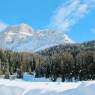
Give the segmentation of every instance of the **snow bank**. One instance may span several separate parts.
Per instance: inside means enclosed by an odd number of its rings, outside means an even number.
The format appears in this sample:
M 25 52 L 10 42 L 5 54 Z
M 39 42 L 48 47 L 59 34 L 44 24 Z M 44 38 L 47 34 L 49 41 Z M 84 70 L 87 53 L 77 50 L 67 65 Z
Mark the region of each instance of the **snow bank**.
M 10 80 L 0 79 L 0 95 L 95 95 L 95 81 L 77 82 L 71 82 L 73 83 L 67 82 L 64 83 L 60 82 L 26 82 L 22 80 Z

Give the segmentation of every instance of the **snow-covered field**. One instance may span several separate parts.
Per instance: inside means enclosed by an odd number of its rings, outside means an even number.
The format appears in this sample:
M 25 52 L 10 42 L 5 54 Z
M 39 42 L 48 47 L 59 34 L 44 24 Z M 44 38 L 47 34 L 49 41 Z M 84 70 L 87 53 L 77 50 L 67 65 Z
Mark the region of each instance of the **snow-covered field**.
M 0 79 L 0 95 L 95 95 L 95 81 L 88 81 L 84 82 L 86 81 L 80 82 L 63 82 L 65 83 L 59 82 L 28 82 L 21 80 L 10 80 Z
M 0 79 L 0 95 L 95 95 L 95 81 L 91 81 L 75 82 L 63 82 L 65 83 L 59 82 L 28 82 L 21 80 L 10 80 Z

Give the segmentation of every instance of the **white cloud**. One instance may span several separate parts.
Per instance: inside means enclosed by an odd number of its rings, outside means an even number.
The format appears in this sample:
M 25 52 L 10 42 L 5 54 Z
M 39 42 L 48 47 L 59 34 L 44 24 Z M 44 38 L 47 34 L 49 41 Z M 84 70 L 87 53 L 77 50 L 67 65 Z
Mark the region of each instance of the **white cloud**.
M 4 30 L 8 25 L 2 22 L 0 22 L 0 32 Z
M 59 30 L 66 31 L 73 25 L 75 24 L 82 18 L 87 14 L 92 7 L 94 4 L 95 6 L 95 0 L 81 0 L 83 1 L 79 0 L 69 0 L 57 8 L 55 12 L 54 11 L 54 15 L 53 15 L 50 23 L 49 26 L 50 27 L 54 28 Z

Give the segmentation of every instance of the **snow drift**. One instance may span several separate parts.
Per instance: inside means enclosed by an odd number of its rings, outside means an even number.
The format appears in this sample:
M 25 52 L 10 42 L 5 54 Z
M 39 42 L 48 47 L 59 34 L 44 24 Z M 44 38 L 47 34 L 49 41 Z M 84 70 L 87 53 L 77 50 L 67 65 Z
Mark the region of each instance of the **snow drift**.
M 0 95 L 95 95 L 95 81 L 91 81 L 75 82 L 69 83 L 71 82 L 63 82 L 65 83 L 59 82 L 27 82 L 20 80 L 8 80 L 0 79 Z

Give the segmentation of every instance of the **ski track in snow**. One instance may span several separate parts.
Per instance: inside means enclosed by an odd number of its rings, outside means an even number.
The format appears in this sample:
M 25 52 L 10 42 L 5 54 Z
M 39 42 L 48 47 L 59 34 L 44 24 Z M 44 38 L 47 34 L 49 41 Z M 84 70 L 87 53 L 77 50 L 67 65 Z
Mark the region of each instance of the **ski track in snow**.
M 59 82 L 28 82 L 21 80 L 12 80 L 0 79 L 0 95 L 95 95 L 95 81 L 90 81 L 74 82 L 63 82 L 65 83 Z

